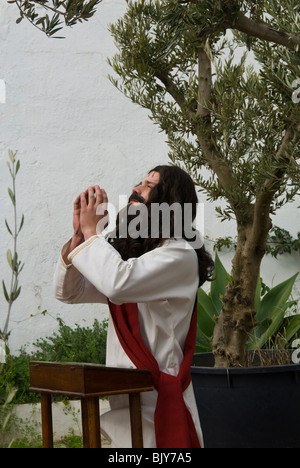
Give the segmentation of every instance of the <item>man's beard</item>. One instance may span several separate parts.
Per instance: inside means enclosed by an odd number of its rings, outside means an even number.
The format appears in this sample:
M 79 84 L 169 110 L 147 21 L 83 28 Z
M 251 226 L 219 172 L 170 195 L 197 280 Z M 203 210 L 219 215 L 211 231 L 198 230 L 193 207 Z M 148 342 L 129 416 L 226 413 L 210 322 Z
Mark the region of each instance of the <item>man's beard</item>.
M 133 193 L 129 198 L 127 205 L 120 210 L 117 216 L 115 229 L 108 234 L 108 240 L 119 252 L 124 260 L 133 257 L 137 257 L 161 245 L 166 240 L 172 238 L 185 238 L 195 248 L 202 248 L 203 242 L 199 233 L 193 225 L 193 207 L 190 203 L 190 210 L 183 210 L 179 203 L 175 203 L 170 206 L 168 204 L 150 203 L 145 203 L 140 195 Z
M 134 192 L 130 195 L 130 196 L 128 200 L 128 203 L 130 203 L 134 201 L 141 203 L 145 203 L 146 200 L 140 195 L 138 193 Z
M 131 237 L 130 223 L 134 222 L 134 220 L 138 218 L 138 214 L 134 213 L 132 215 L 132 211 L 138 210 L 138 206 L 146 208 L 145 204 L 140 201 L 140 205 L 131 202 L 134 200 L 135 202 L 137 197 L 132 196 L 131 195 L 127 205 L 120 210 L 117 216 L 115 229 L 110 232 L 107 237 L 108 242 L 119 252 L 123 260 L 127 260 L 129 258 L 141 256 L 145 251 L 144 243 L 145 239 L 140 236 L 138 232 L 137 232 L 135 236 Z M 135 224 L 137 231 L 139 230 L 139 223 Z
M 117 237 L 121 238 L 136 239 L 141 237 L 143 238 L 148 237 L 148 229 L 142 229 L 145 225 L 148 226 L 148 209 L 145 204 L 140 200 L 144 197 L 137 197 L 134 195 L 129 197 L 128 203 L 125 207 L 120 210 L 117 216 L 116 225 L 116 229 L 113 234 Z M 138 204 L 132 203 L 134 201 L 138 202 Z M 143 231 L 142 233 L 141 228 Z

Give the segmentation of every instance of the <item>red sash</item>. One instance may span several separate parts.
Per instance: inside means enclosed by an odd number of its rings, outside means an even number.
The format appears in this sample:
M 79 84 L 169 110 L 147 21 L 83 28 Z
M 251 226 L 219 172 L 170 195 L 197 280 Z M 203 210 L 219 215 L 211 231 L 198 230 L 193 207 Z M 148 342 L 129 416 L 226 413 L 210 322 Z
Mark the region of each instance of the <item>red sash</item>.
M 152 373 L 154 386 L 158 392 L 158 398 L 154 417 L 156 440 L 157 448 L 201 448 L 192 417 L 184 402 L 183 393 L 191 381 L 190 369 L 195 347 L 197 324 L 197 305 L 195 307 L 186 341 L 183 360 L 179 372 L 177 376 L 173 376 L 160 371 L 157 362 L 145 344 L 140 334 L 140 331 L 137 304 L 132 303 L 119 305 L 115 305 L 108 301 L 109 306 L 118 338 L 125 352 L 138 369 L 150 369 Z

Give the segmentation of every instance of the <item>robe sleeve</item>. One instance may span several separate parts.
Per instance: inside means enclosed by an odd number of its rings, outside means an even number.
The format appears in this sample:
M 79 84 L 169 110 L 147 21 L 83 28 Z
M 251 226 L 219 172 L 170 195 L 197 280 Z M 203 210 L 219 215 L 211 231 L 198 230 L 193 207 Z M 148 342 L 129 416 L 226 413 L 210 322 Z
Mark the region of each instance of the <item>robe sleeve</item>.
M 70 240 L 63 248 L 56 266 L 54 277 L 54 294 L 57 299 L 63 302 L 71 304 L 88 303 L 107 303 L 107 297 L 100 293 L 101 292 L 81 274 L 72 264 L 66 265 L 63 259 L 64 253 L 68 248 L 70 244 Z
M 122 260 L 121 256 L 104 237 L 93 236 L 70 253 L 68 258 L 76 269 L 99 291 L 114 303 L 119 304 L 131 302 L 140 303 L 161 300 L 194 298 L 195 286 L 198 282 L 198 265 L 196 253 L 185 240 L 170 240 L 163 245 L 137 258 L 133 258 L 126 261 Z

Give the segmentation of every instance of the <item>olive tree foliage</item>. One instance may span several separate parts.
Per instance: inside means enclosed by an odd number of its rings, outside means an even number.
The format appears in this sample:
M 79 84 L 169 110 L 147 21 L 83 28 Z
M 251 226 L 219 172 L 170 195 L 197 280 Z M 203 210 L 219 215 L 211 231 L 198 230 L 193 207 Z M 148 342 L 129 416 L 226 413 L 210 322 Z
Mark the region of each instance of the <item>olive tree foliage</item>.
M 258 1 L 214 0 L 128 0 L 126 14 L 109 28 L 119 52 L 109 61 L 115 72 L 111 79 L 118 88 L 134 102 L 149 110 L 151 119 L 167 134 L 171 161 L 187 169 L 201 190 L 205 192 L 209 200 L 223 202 L 217 210 L 222 219 L 235 219 L 237 226 L 238 239 L 229 283 L 223 298 L 223 309 L 215 327 L 213 346 L 217 366 L 237 366 L 245 363 L 245 344 L 249 332 L 255 324 L 255 291 L 261 262 L 266 249 L 266 238 L 272 225 L 270 215 L 299 194 L 300 178 L 299 160 L 300 118 L 300 106 L 298 95 L 300 88 L 300 5 L 298 0 L 262 0 Z M 256 61 L 247 60 L 250 52 Z
M 96 6 L 103 0 L 8 0 L 8 3 L 13 4 L 18 8 L 20 15 L 16 22 L 19 23 L 25 18 L 35 27 L 43 32 L 49 37 L 53 37 L 58 38 L 57 33 L 65 26 L 71 27 L 80 22 L 89 20 L 94 14 L 96 10 Z

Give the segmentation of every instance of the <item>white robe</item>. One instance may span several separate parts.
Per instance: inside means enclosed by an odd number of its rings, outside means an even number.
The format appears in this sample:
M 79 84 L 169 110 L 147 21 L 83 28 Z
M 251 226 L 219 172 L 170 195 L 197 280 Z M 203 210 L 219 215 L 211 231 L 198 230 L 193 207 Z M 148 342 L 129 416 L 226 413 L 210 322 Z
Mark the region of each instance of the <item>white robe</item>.
M 101 236 L 93 236 L 70 253 L 68 257 L 72 264 L 67 266 L 63 260 L 63 255 L 71 243 L 64 245 L 55 273 L 54 280 L 55 295 L 58 300 L 68 303 L 107 303 L 107 299 L 116 304 L 133 302 L 138 304 L 141 336 L 157 361 L 161 371 L 177 376 L 183 356 L 183 350 L 189 327 L 198 285 L 198 261 L 194 250 L 184 239 L 171 239 L 158 248 L 139 257 L 124 261 L 116 250 Z M 101 416 L 101 430 L 111 441 L 112 447 L 124 448 L 131 447 L 128 395 L 117 395 L 110 398 L 111 411 Z M 154 425 L 154 414 L 157 397 L 157 390 L 141 393 L 144 447 L 156 448 Z M 108 329 L 106 365 L 114 367 L 134 368 L 135 367 L 120 345 L 110 316 Z M 192 384 L 184 391 L 184 400 L 192 415 L 202 448 L 203 440 Z

